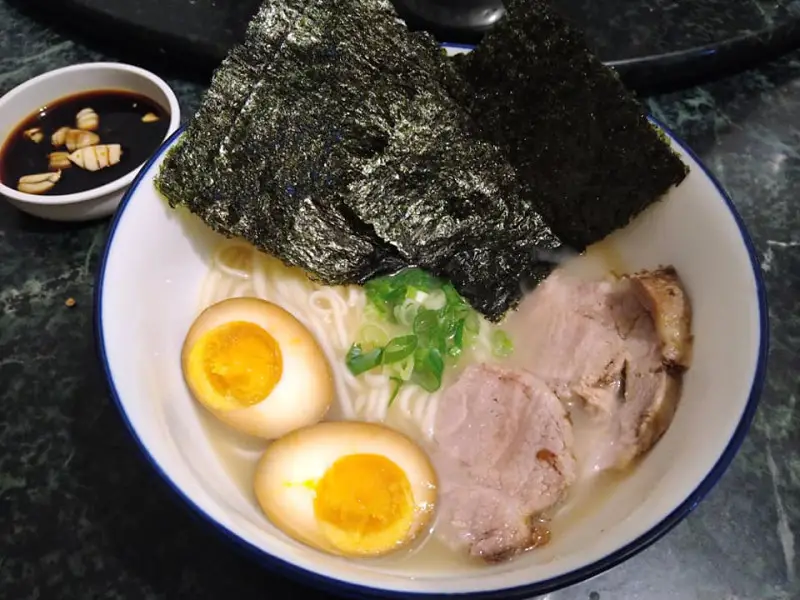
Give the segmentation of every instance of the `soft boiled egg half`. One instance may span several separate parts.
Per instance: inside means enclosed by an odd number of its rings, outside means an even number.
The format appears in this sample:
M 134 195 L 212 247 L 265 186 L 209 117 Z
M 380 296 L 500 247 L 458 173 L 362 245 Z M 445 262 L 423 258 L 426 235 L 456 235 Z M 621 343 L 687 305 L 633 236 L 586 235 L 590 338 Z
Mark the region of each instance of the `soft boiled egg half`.
M 263 511 L 273 524 L 298 541 L 332 554 L 350 557 L 377 557 L 405 547 L 422 533 L 429 531 L 437 496 L 437 482 L 435 472 L 427 456 L 419 446 L 401 433 L 382 425 L 362 422 L 325 422 L 293 432 L 269 445 L 258 465 L 254 482 L 256 496 Z
M 273 303 L 256 298 L 240 297 L 221 301 L 204 310 L 189 329 L 182 351 L 182 365 L 184 378 L 193 396 L 219 419 L 239 431 L 265 439 L 277 438 L 295 429 L 319 422 L 330 407 L 334 394 L 333 378 L 327 360 L 312 334 L 293 315 Z

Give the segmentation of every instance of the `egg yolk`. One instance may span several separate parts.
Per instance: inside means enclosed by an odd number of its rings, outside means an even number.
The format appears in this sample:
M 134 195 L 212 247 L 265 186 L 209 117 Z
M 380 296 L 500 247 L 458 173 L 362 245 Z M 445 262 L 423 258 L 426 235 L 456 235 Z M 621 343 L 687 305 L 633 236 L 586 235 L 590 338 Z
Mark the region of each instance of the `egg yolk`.
M 271 392 L 281 378 L 283 366 L 281 350 L 275 339 L 263 328 L 253 322 L 237 321 L 219 326 L 205 333 L 192 348 L 189 359 L 189 377 L 201 386 L 200 400 L 212 408 L 220 410 L 230 410 L 248 407 L 264 400 Z
M 382 455 L 370 454 L 355 454 L 340 458 L 325 473 L 317 484 L 314 505 L 315 515 L 327 539 L 342 552 L 351 555 L 373 555 L 390 551 L 406 540 L 414 521 L 415 506 L 410 483 L 404 471 L 394 462 Z

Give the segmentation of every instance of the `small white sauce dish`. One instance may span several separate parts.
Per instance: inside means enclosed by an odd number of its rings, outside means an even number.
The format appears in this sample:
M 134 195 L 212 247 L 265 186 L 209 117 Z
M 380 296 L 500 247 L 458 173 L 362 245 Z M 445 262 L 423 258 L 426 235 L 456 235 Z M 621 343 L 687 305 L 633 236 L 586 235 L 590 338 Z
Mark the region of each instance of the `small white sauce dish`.
M 398 564 L 340 559 L 298 543 L 273 526 L 229 475 L 202 426 L 201 415 L 182 378 L 179 358 L 184 337 L 197 312 L 202 281 L 209 269 L 210 255 L 220 237 L 203 227 L 189 227 L 155 190 L 154 179 L 167 151 L 181 136 L 175 134 L 142 170 L 116 214 L 98 276 L 95 301 L 98 348 L 113 400 L 148 461 L 186 503 L 211 525 L 260 562 L 302 582 L 342 596 L 429 600 L 458 597 L 473 600 L 523 600 L 583 581 L 617 565 L 649 546 L 686 517 L 719 481 L 746 436 L 765 379 L 768 342 L 768 315 L 765 290 L 755 252 L 742 222 L 727 195 L 690 151 L 668 132 L 672 146 L 692 170 L 686 180 L 609 241 L 629 271 L 671 264 L 678 270 L 692 300 L 695 340 L 693 366 L 685 375 L 683 394 L 672 426 L 637 467 L 588 513 L 543 548 L 498 565 L 467 569 L 447 565 L 413 568 Z
M 4 142 L 19 124 L 40 108 L 65 97 L 98 90 L 114 90 L 132 92 L 149 98 L 165 110 L 170 120 L 165 139 L 177 130 L 180 124 L 180 108 L 174 92 L 161 78 L 146 70 L 127 64 L 107 62 L 96 62 L 75 65 L 51 71 L 27 81 L 0 98 L 0 145 Z M 128 188 L 140 171 L 141 165 L 114 181 L 87 191 L 73 194 L 40 196 L 21 192 L 0 182 L 0 194 L 20 210 L 37 217 L 58 221 L 84 221 L 107 217 L 115 211 Z

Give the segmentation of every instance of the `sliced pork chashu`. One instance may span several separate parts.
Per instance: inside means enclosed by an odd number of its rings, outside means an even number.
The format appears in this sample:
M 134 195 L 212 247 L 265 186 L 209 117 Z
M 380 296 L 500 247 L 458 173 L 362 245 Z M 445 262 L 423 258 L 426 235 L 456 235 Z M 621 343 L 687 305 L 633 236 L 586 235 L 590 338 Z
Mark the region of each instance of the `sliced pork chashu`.
M 563 401 L 570 402 L 578 398 L 604 429 L 590 455 L 591 469 L 624 468 L 654 445 L 669 427 L 676 410 L 681 388 L 681 371 L 689 367 L 691 354 L 691 311 L 689 301 L 674 269 L 669 268 L 625 277 L 620 280 L 587 281 L 557 271 L 520 305 L 520 324 L 528 332 L 523 353 L 524 366 L 547 383 Z
M 668 267 L 659 270 L 637 274 L 628 278 L 635 293 L 652 318 L 661 343 L 662 358 L 669 367 L 685 369 L 690 367 L 693 336 L 691 332 L 691 307 L 675 268 Z
M 572 450 L 573 441 L 572 428 L 563 405 L 545 384 L 528 373 L 485 365 L 474 365 L 466 368 L 458 380 L 443 394 L 437 414 L 431 455 L 439 477 L 439 519 L 436 531 L 447 544 L 488 561 L 497 561 L 546 542 L 549 538 L 544 515 L 560 501 L 576 477 L 576 465 Z

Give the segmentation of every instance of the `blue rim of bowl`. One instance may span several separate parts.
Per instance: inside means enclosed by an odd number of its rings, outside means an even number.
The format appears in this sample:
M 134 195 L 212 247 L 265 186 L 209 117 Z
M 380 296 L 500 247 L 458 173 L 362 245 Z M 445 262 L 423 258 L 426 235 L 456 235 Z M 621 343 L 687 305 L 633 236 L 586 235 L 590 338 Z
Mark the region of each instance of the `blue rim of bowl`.
M 757 290 L 760 333 L 758 361 L 747 403 L 738 426 L 718 461 L 695 490 L 676 508 L 659 523 L 625 546 L 590 564 L 553 578 L 517 587 L 476 592 L 442 593 L 407 592 L 373 588 L 327 577 L 302 568 L 270 554 L 244 540 L 206 513 L 178 487 L 150 453 L 129 420 L 114 383 L 109 364 L 104 341 L 102 318 L 102 302 L 106 268 L 115 233 L 127 206 L 143 179 L 162 155 L 184 131 L 185 126 L 175 132 L 148 161 L 139 173 L 124 197 L 111 224 L 98 273 L 94 301 L 94 326 L 95 340 L 111 396 L 129 431 L 147 460 L 176 494 L 219 533 L 248 555 L 271 570 L 303 585 L 307 585 L 343 596 L 357 598 L 400 598 L 418 600 L 432 600 L 450 598 L 477 600 L 521 600 L 548 593 L 574 585 L 596 576 L 618 565 L 647 548 L 670 531 L 691 512 L 717 483 L 729 466 L 744 440 L 751 425 L 765 381 L 769 343 L 769 326 L 766 290 L 754 246 L 743 222 L 727 193 L 694 153 L 663 124 L 652 116 L 648 118 L 658 126 L 696 162 L 724 200 L 736 223 L 749 256 Z
M 467 44 L 451 42 L 441 44 L 442 47 L 447 48 L 459 49 L 468 50 L 473 50 L 476 46 L 472 44 Z

